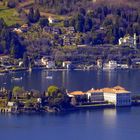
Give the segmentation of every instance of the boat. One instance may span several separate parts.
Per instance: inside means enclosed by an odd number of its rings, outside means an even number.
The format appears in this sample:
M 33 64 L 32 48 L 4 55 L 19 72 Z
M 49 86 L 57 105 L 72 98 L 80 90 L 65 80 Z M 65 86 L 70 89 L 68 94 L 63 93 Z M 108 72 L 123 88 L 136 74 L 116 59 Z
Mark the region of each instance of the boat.
M 19 81 L 23 79 L 22 77 L 16 78 L 18 77 L 12 77 L 12 80 Z
M 0 76 L 4 76 L 6 74 L 4 73 L 0 73 Z
M 53 77 L 51 76 L 46 76 L 46 79 L 53 79 Z

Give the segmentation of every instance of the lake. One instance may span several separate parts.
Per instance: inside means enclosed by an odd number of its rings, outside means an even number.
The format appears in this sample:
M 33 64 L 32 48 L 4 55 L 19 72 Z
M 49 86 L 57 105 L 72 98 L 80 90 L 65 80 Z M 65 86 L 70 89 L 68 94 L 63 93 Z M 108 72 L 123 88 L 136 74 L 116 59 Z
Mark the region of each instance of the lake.
M 35 115 L 0 115 L 0 139 L 3 140 L 39 140 L 75 140 L 111 140 L 138 140 L 140 137 L 140 124 L 139 126 L 140 118 L 140 107 L 132 107 L 130 108 L 120 108 L 116 110 L 117 109 L 101 109 L 82 111 L 73 112 L 57 114 Z
M 140 107 L 123 107 L 125 108 L 111 109 L 98 109 L 82 111 L 60 113 L 56 114 L 28 115 L 18 115 L 4 114 L 0 114 L 0 139 L 5 140 L 29 140 L 65 140 L 102 140 L 138 140 L 140 137 L 140 124 L 139 126 L 140 118 Z M 23 72 L 7 74 L 3 76 L 0 76 L 0 85 L 5 87 L 11 89 L 16 85 L 23 86 L 26 90 L 33 89 L 38 90 L 42 92 L 47 89 L 48 85 L 55 85 L 65 87 L 70 91 L 77 90 L 81 90 L 85 91 L 91 88 L 96 88 L 109 87 L 119 85 L 123 86 L 134 94 L 140 94 L 140 70 L 131 70 L 107 71 L 57 71 L 53 72 L 44 70 L 36 70 L 30 73 L 28 72 Z M 23 79 L 19 81 L 12 80 L 12 77 L 23 77 Z M 47 79 L 46 76 L 51 75 L 54 79 Z
M 140 78 L 140 70 L 128 70 L 108 71 L 95 71 L 97 70 L 89 71 L 55 71 L 39 70 L 35 70 L 32 72 L 26 72 L 12 73 L 4 75 L 0 75 L 0 85 L 7 88 L 12 89 L 14 86 L 19 85 L 17 86 L 22 86 L 27 90 L 34 89 L 38 90 L 42 92 L 47 89 L 48 86 L 52 85 L 56 85 L 60 87 L 64 87 L 69 90 L 67 91 L 79 90 L 86 91 L 92 88 L 98 88 L 109 87 L 119 85 L 124 87 L 128 90 L 132 91 L 132 93 L 136 93 L 139 94 L 140 92 L 140 82 L 139 84 Z M 16 81 L 12 80 L 12 77 L 17 77 L 15 78 L 23 77 L 23 79 L 19 81 Z M 54 79 L 49 79 L 45 78 L 48 76 L 52 76 L 53 78 Z

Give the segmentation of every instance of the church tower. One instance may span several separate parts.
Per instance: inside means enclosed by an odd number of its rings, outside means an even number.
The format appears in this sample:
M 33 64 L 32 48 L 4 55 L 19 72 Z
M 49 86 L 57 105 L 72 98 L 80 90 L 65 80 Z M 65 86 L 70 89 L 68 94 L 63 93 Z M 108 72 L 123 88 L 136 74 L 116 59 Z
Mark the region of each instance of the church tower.
M 134 33 L 134 45 L 136 48 L 137 44 L 137 40 L 136 33 Z

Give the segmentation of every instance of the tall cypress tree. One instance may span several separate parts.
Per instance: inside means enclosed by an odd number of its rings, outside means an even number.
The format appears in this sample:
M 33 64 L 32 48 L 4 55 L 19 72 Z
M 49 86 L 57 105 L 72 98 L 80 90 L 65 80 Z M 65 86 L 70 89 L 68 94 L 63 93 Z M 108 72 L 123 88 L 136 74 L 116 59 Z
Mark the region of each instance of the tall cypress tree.
M 33 8 L 30 8 L 29 11 L 28 18 L 29 22 L 34 23 L 34 12 Z
M 36 9 L 34 13 L 34 22 L 38 22 L 40 18 L 40 14 L 39 9 Z

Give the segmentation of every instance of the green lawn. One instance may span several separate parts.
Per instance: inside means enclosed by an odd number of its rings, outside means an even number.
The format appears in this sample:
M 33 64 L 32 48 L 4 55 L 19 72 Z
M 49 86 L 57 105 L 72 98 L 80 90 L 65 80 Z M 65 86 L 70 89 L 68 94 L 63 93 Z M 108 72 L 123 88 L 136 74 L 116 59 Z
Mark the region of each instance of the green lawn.
M 12 8 L 14 9 L 10 9 L 2 5 L 0 5 L 0 18 L 3 18 L 5 21 L 7 25 L 12 25 L 17 23 L 22 24 L 23 22 L 19 17 L 17 12 L 16 9 Z

